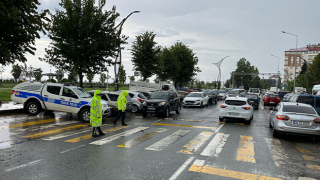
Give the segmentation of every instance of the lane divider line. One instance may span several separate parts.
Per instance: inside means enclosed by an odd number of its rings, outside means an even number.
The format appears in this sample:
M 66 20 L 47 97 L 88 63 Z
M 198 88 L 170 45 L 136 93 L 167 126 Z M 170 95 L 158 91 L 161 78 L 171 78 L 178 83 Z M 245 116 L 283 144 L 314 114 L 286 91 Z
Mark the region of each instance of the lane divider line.
M 82 147 L 86 145 L 82 145 L 74 148 L 71 148 L 71 149 L 60 152 L 61 153 L 63 153 L 71 151 Z
M 187 143 L 187 144 L 183 146 L 183 147 L 187 148 L 185 150 L 181 150 L 178 152 L 188 154 L 192 154 L 197 151 L 214 132 L 203 132 L 205 131 L 202 132 L 193 139 Z
M 187 159 L 180 167 L 169 179 L 169 180 L 173 180 L 177 179 L 177 178 L 184 170 L 191 162 L 194 158 L 195 157 L 191 157 Z
M 167 147 L 168 146 L 172 143 L 179 139 L 191 131 L 189 130 L 179 130 L 174 133 L 153 144 L 146 148 L 144 149 L 149 150 L 160 151 Z
M 25 167 L 30 165 L 35 164 L 41 161 L 42 159 L 34 161 L 33 161 L 29 163 L 18 166 L 10 169 L 7 169 L 6 172 L 8 172 L 16 169 Z
M 254 157 L 255 154 L 254 149 L 253 137 L 252 136 L 248 136 L 240 135 L 240 139 L 238 148 L 237 153 L 237 158 L 236 156 L 237 161 L 241 161 L 253 163 L 256 163 L 256 161 Z
M 152 125 L 158 125 L 167 126 L 171 126 L 186 127 L 197 128 L 212 129 L 213 130 L 217 129 L 217 127 L 213 127 L 199 126 L 185 125 L 172 124 L 158 123 L 152 123 Z
M 145 141 L 159 134 L 168 130 L 169 129 L 162 128 L 160 128 L 156 130 L 141 136 L 135 139 L 133 139 L 129 141 L 119 145 L 116 147 L 122 147 L 129 148 Z

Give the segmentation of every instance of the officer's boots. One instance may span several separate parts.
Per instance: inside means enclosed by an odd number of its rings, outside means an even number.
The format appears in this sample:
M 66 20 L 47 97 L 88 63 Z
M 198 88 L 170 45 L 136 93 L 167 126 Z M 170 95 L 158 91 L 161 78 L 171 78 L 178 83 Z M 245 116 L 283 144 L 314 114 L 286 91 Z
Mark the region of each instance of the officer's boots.
M 96 128 L 93 128 L 92 137 L 99 137 L 101 136 L 97 134 L 96 131 L 97 131 Z

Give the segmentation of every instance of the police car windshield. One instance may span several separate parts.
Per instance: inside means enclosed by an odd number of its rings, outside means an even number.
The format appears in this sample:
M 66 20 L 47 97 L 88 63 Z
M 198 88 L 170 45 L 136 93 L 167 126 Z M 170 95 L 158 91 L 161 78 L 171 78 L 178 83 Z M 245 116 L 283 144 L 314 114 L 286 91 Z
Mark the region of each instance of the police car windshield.
M 79 88 L 75 88 L 73 89 L 79 97 L 83 98 L 87 98 L 92 97 L 89 93 L 81 88 L 77 87 Z

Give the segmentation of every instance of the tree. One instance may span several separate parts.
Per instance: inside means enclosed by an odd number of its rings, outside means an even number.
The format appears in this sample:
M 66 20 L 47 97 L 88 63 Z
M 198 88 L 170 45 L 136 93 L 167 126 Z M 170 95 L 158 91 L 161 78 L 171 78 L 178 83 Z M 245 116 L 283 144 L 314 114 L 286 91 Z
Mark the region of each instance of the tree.
M 92 82 L 94 78 L 95 74 L 91 73 L 87 73 L 86 76 L 87 74 L 87 78 L 91 87 L 92 83 Z
M 269 89 L 268 81 L 265 79 L 264 78 L 261 84 L 262 89 Z
M 35 80 L 40 82 L 42 77 L 42 72 L 43 72 L 41 68 L 37 68 L 35 69 L 34 70 L 34 78 L 37 79 Z
M 21 77 L 25 79 L 28 77 L 30 78 L 30 81 L 33 76 L 34 78 L 34 69 L 30 64 L 29 68 L 25 62 L 24 65 L 19 66 L 21 67 Z
M 11 74 L 13 75 L 15 81 L 17 81 L 18 80 L 20 76 L 22 71 L 21 67 L 17 64 L 16 64 L 12 66 Z
M 310 74 L 314 79 L 313 83 L 312 81 L 313 84 L 318 83 L 320 82 L 320 54 L 318 54 L 314 59 L 311 67 L 310 68 Z
M 74 72 L 69 72 L 68 77 L 68 81 L 71 82 L 78 82 L 78 78 L 76 73 Z
M 155 72 L 157 68 L 158 60 L 158 56 L 161 48 L 157 44 L 154 40 L 156 34 L 147 31 L 138 36 L 136 36 L 136 40 L 133 42 L 131 50 L 133 66 L 135 71 L 140 71 L 142 78 L 143 76 L 143 81 L 152 76 Z
M 228 79 L 224 82 L 226 83 L 224 84 L 226 88 L 230 88 L 231 86 L 231 81 L 232 80 Z
M 130 81 L 135 81 L 135 77 L 133 76 L 128 77 L 130 78 Z
M 176 57 L 172 48 L 171 46 L 171 49 L 165 47 L 163 48 L 162 48 L 159 54 L 159 58 L 157 67 L 156 72 L 157 76 L 159 77 L 161 81 L 165 81 L 170 79 L 172 80 L 177 78 L 179 74 L 179 71 L 178 71 L 180 67 L 179 64 L 179 59 Z
M 124 84 L 126 80 L 126 73 L 124 69 L 124 67 L 125 66 L 121 65 L 119 73 L 119 80 L 120 84 Z
M 237 68 L 235 72 L 242 73 L 259 73 L 258 69 L 255 66 L 251 65 L 251 63 L 244 58 L 241 58 L 237 63 Z M 236 75 L 234 76 L 236 87 L 244 86 L 244 89 L 249 89 L 250 86 L 251 88 L 250 84 L 254 76 L 250 75 Z
M 254 76 L 254 77 L 250 83 L 250 87 L 253 88 L 260 88 L 261 87 L 260 80 L 259 76 Z
M 62 78 L 63 80 L 64 75 L 63 71 L 60 69 L 58 70 L 56 70 L 55 73 L 57 74 L 56 78 L 58 82 L 61 82 Z
M 60 5 L 64 10 L 56 9 L 55 14 L 51 13 L 50 16 L 51 20 L 47 25 L 48 27 L 49 37 L 52 41 L 47 49 L 44 49 L 46 53 L 44 57 L 39 59 L 48 63 L 59 69 L 67 71 L 73 70 L 78 76 L 81 88 L 83 85 L 83 74 L 92 73 L 96 74 L 107 70 L 106 63 L 110 63 L 108 58 L 116 58 L 119 46 L 124 43 L 127 37 L 123 35 L 120 36 L 114 29 L 115 27 L 115 20 L 120 15 L 116 11 L 115 5 L 110 11 L 106 11 L 103 9 L 106 3 L 106 0 L 98 0 L 97 4 L 95 0 L 62 0 Z
M 194 76 L 199 72 L 201 72 L 201 70 L 196 66 L 198 62 L 198 59 L 193 52 L 193 50 L 191 49 L 186 45 L 179 41 L 174 45 L 170 47 L 171 51 L 173 51 L 174 55 L 177 59 L 178 60 L 179 68 L 175 71 L 178 71 L 178 75 L 171 80 L 174 82 L 175 87 L 180 86 L 185 83 L 188 83 L 192 78 Z
M 105 73 L 101 73 L 100 77 L 100 81 L 104 86 L 106 79 L 107 78 Z
M 15 63 L 15 61 L 26 62 L 25 52 L 34 55 L 35 47 L 35 40 L 40 38 L 39 31 L 45 33 L 43 21 L 48 20 L 46 17 L 47 10 L 42 11 L 39 13 L 37 9 L 40 4 L 37 0 L 19 1 L 6 0 L 0 2 L 0 65 L 7 65 Z

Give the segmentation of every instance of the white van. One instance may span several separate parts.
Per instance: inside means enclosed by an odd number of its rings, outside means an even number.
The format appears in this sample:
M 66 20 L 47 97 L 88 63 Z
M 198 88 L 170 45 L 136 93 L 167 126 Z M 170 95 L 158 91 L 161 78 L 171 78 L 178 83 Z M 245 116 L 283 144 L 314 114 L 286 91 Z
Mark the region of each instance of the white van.
M 317 93 L 320 89 L 320 84 L 316 85 L 314 85 L 312 89 L 312 95 L 316 95 Z
M 277 92 L 277 87 L 270 87 L 270 91 L 275 92 Z

